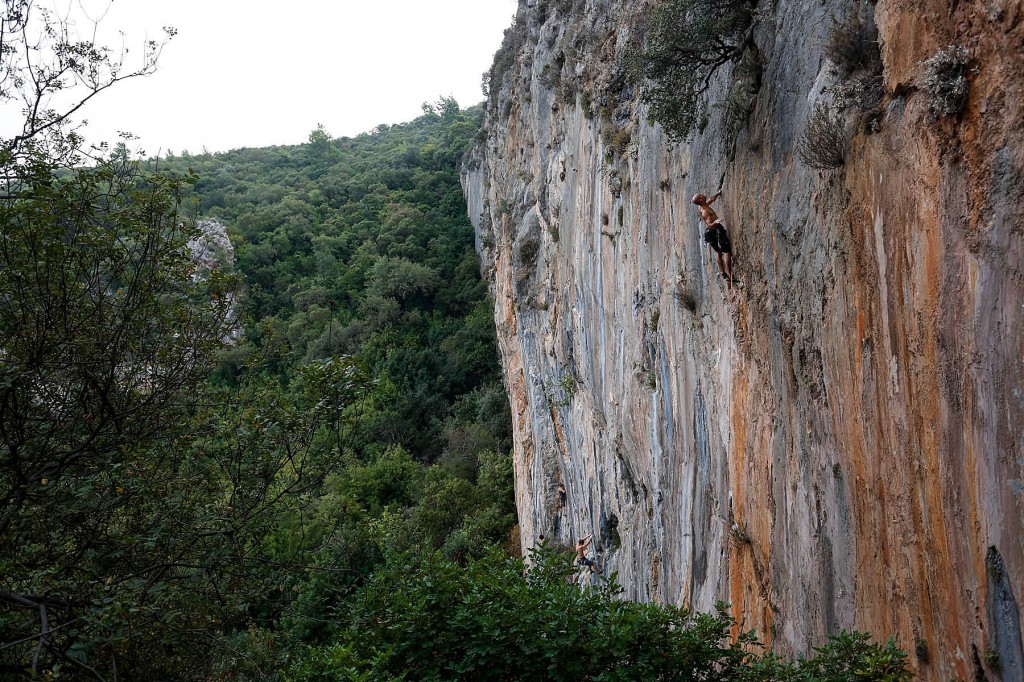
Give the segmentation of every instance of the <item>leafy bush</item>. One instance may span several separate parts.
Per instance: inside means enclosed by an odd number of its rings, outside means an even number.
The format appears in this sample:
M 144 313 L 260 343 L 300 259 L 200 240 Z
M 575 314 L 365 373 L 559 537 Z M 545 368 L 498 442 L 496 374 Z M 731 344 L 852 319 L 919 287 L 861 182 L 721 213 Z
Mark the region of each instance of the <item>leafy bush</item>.
M 722 66 L 738 58 L 749 41 L 754 4 L 745 0 L 668 0 L 656 8 L 653 16 L 652 29 L 645 48 L 630 54 L 630 80 L 641 83 L 641 100 L 650 107 L 650 116 L 664 127 L 670 139 L 681 140 L 689 136 L 705 108 L 704 98 L 713 75 Z
M 815 649 L 816 655 L 809 659 L 799 659 L 790 667 L 795 673 L 794 682 L 842 681 L 847 682 L 901 682 L 912 678 L 905 666 L 907 653 L 899 648 L 891 637 L 885 644 L 871 644 L 868 633 L 842 632 L 829 638 L 828 643 Z
M 349 616 L 349 625 L 332 646 L 308 650 L 292 667 L 290 679 L 305 681 L 334 679 L 413 680 L 663 680 L 832 682 L 867 681 L 903 682 L 910 679 L 903 653 L 890 641 L 883 645 L 871 644 L 864 633 L 843 633 L 834 637 L 811 657 L 788 663 L 772 655 L 757 653 L 757 639 L 749 632 L 734 641 L 729 636 L 735 623 L 722 603 L 713 614 L 696 613 L 683 608 L 619 600 L 620 590 L 612 582 L 584 591 L 566 581 L 573 572 L 570 554 L 563 554 L 544 543 L 533 552 L 528 566 L 495 552 L 464 565 L 434 558 L 400 561 L 377 573 L 358 596 Z
M 618 589 L 611 583 L 585 592 L 565 580 L 573 572 L 569 557 L 543 545 L 535 554 L 525 576 L 522 561 L 506 558 L 495 552 L 466 566 L 430 558 L 415 566 L 396 566 L 377 574 L 361 595 L 352 613 L 352 623 L 339 644 L 344 651 L 350 648 L 363 663 L 354 669 L 375 679 L 414 679 L 418 680 L 667 679 L 673 670 L 686 670 L 700 679 L 736 679 L 748 655 L 738 643 L 727 643 L 731 620 L 722 607 L 716 615 L 696 614 L 683 609 L 615 600 Z
M 950 45 L 943 48 L 923 62 L 925 69 L 925 77 L 923 83 L 924 90 L 928 98 L 928 113 L 931 120 L 958 114 L 965 107 L 969 88 L 966 76 L 969 55 L 966 47 Z
M 843 165 L 845 154 L 845 123 L 842 115 L 827 103 L 822 102 L 817 105 L 808 120 L 798 146 L 798 154 L 802 161 L 811 167 L 821 170 L 835 169 Z

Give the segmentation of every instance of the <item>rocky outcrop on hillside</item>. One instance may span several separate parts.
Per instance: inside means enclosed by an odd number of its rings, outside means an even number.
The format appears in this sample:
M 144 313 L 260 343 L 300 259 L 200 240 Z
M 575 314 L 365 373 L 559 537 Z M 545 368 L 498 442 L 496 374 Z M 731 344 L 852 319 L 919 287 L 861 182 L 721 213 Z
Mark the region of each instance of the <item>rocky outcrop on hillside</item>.
M 217 269 L 229 268 L 233 267 L 235 260 L 234 249 L 227 232 L 226 226 L 216 219 L 203 219 L 196 222 L 196 234 L 189 240 L 187 245 L 191 252 L 192 257 L 197 267 L 195 276 L 202 279 L 208 278 L 211 272 Z
M 876 23 L 881 46 L 881 80 L 861 81 L 824 56 L 830 29 L 847 4 L 760 0 L 751 47 L 713 76 L 705 118 L 688 142 L 671 145 L 625 76 L 626 54 L 645 34 L 651 3 L 634 0 L 521 0 L 516 22 L 495 60 L 484 142 L 465 162 L 463 181 L 485 271 L 495 294 L 498 332 L 514 419 L 517 496 L 524 549 L 542 534 L 566 544 L 592 532 L 605 575 L 616 571 L 628 597 L 709 608 L 720 598 L 782 653 L 805 651 L 842 627 L 896 636 L 923 679 L 1024 679 L 1020 618 L 1024 587 L 1024 129 L 1024 7 L 1019 0 L 882 0 L 853 6 L 859 18 Z M 730 295 L 705 245 L 691 195 L 724 189 L 716 208 L 730 230 L 744 287 Z M 815 120 L 840 123 L 840 149 L 804 148 Z
M 215 218 L 197 220 L 195 233 L 186 245 L 196 266 L 192 276 L 195 281 L 207 282 L 215 271 L 228 272 L 232 270 L 235 264 L 235 253 L 225 225 Z M 232 345 L 240 340 L 243 331 L 238 319 L 236 294 L 229 291 L 226 295 L 226 321 L 229 325 L 228 330 L 221 340 Z

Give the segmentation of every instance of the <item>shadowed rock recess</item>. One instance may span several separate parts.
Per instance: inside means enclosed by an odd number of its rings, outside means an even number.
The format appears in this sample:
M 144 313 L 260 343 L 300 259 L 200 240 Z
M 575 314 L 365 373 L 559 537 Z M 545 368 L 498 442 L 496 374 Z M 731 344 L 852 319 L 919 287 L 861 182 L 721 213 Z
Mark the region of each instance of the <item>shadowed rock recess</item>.
M 704 116 L 687 141 L 673 145 L 649 115 L 627 68 L 629 51 L 644 41 L 656 4 L 624 0 L 523 0 L 492 71 L 484 137 L 464 162 L 463 182 L 484 268 L 496 300 L 496 321 L 514 422 L 517 495 L 524 550 L 541 534 L 567 545 L 591 533 L 605 576 L 615 571 L 629 598 L 710 608 L 719 598 L 781 653 L 806 651 L 840 628 L 866 630 L 879 639 L 894 634 L 923 679 L 1022 679 L 1020 605 L 1024 595 L 1024 239 L 1024 6 L 1015 0 L 886 0 L 852 9 L 877 26 L 882 58 L 881 92 L 851 102 L 850 74 L 826 57 L 831 32 L 849 3 L 761 0 L 745 54 L 713 73 Z M 746 284 L 730 298 L 702 234 L 692 194 L 715 192 L 723 180 L 723 197 L 714 205 L 733 237 L 737 275 Z M 841 166 L 819 171 L 800 151 L 806 124 L 824 103 L 839 115 Z M 934 54 L 965 56 L 966 100 L 936 101 Z M 555 487 L 567 488 L 564 507 Z

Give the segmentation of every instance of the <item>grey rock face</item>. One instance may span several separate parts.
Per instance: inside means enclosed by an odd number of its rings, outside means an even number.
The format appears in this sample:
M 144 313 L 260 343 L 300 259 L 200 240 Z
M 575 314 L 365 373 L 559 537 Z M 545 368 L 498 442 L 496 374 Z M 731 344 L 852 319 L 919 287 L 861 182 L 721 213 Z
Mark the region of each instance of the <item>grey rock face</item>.
M 234 264 L 234 250 L 229 238 L 226 227 L 216 219 L 206 219 L 197 221 L 196 227 L 199 232 L 187 244 L 197 265 L 196 276 L 202 279 L 208 277 L 210 272 L 215 269 L 229 267 Z
M 838 3 L 792 2 L 760 7 L 755 39 L 760 70 L 727 65 L 713 79 L 710 100 L 719 103 L 736 84 L 756 91 L 741 126 L 711 105 L 705 127 L 685 144 L 671 146 L 621 76 L 628 44 L 639 36 L 646 2 L 521 2 L 507 71 L 492 83 L 485 142 L 467 158 L 463 181 L 485 273 L 495 294 L 498 334 L 513 411 L 518 504 L 524 549 L 541 534 L 567 544 L 591 532 L 605 574 L 617 571 L 628 597 L 709 608 L 720 598 L 780 652 L 806 651 L 840 628 L 867 630 L 880 639 L 895 634 L 924 679 L 968 678 L 977 666 L 999 680 L 993 658 L 971 652 L 997 651 L 1013 666 L 1020 648 L 1019 605 L 1024 588 L 1024 197 L 1022 3 L 947 5 L 880 0 L 874 11 L 882 42 L 884 96 L 871 116 L 846 112 L 845 165 L 821 172 L 802 163 L 796 150 L 816 103 L 833 100 L 841 76 L 822 54 Z M 953 40 L 971 46 L 970 94 L 962 114 L 929 123 L 927 97 L 916 89 L 924 59 Z M 730 294 L 708 249 L 690 196 L 719 189 L 725 192 L 715 207 L 729 229 L 743 288 Z M 986 568 L 988 547 L 999 547 L 1000 579 Z M 568 490 L 564 507 L 555 492 L 559 482 Z
M 226 226 L 216 219 L 203 219 L 196 222 L 197 234 L 187 244 L 197 268 L 193 274 L 194 281 L 207 281 L 214 270 L 231 270 L 235 262 L 234 250 L 227 232 Z M 237 302 L 235 293 L 228 293 L 226 298 L 227 312 L 226 322 L 231 325 L 230 330 L 221 340 L 230 344 L 236 343 L 241 337 L 243 331 L 237 319 Z

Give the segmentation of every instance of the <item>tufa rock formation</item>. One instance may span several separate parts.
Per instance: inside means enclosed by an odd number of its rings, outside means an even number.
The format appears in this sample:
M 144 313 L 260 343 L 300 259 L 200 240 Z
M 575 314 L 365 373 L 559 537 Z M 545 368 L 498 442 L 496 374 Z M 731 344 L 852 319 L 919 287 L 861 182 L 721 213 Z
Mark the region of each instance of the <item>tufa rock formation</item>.
M 895 635 L 922 679 L 1024 679 L 1020 618 L 1024 587 L 1024 124 L 1024 8 L 1019 0 L 879 0 L 878 5 L 760 0 L 748 47 L 712 76 L 704 118 L 687 141 L 672 145 L 627 77 L 628 54 L 645 40 L 656 2 L 636 0 L 522 0 L 491 74 L 485 138 L 464 163 L 463 181 L 483 263 L 495 296 L 498 334 L 514 419 L 517 496 L 524 549 L 542 534 L 566 544 L 592 532 L 605 575 L 615 571 L 629 598 L 711 608 L 719 598 L 782 654 L 807 651 L 841 628 L 866 630 L 878 638 Z M 702 233 L 692 194 L 717 190 L 721 181 L 725 194 L 714 206 L 730 230 L 742 287 L 730 297 Z M 832 28 L 847 14 L 877 26 L 882 62 L 872 73 L 826 58 Z M 568 489 L 564 506 L 555 489 L 559 482 Z

